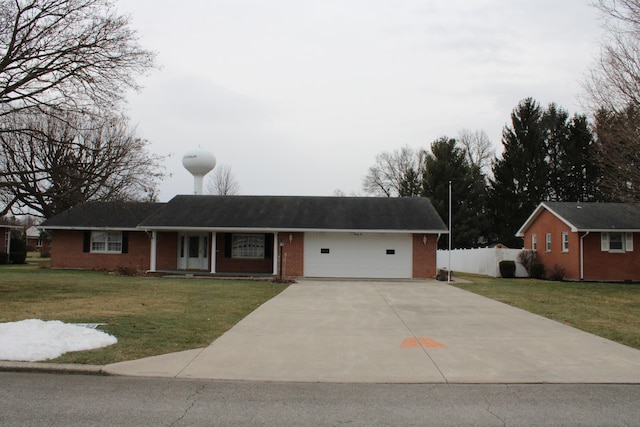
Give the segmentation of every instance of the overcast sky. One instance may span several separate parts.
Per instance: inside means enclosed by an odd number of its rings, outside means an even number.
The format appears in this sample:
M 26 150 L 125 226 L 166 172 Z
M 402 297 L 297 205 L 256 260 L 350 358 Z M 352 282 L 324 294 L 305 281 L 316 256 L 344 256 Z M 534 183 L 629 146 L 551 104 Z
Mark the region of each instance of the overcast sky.
M 129 15 L 144 47 L 157 52 L 160 68 L 141 79 L 142 92 L 129 96 L 128 113 L 142 136 L 151 141 L 151 152 L 173 156 L 165 161 L 170 176 L 161 184 L 160 201 L 192 192 L 192 178 L 180 163 L 185 151 L 200 147 L 212 151 L 219 162 L 230 166 L 240 186 L 240 194 L 277 195 L 332 195 L 337 188 L 348 194 L 362 194 L 361 182 L 378 153 L 406 146 L 427 148 L 440 136 L 455 137 L 461 129 L 484 130 L 497 148 L 501 146 L 501 133 L 514 107 L 525 97 L 533 97 L 544 106 L 554 101 L 572 113 L 583 112 L 579 102 L 580 81 L 598 54 L 601 31 L 597 11 L 585 0 L 182 0 L 117 0 L 118 11 Z

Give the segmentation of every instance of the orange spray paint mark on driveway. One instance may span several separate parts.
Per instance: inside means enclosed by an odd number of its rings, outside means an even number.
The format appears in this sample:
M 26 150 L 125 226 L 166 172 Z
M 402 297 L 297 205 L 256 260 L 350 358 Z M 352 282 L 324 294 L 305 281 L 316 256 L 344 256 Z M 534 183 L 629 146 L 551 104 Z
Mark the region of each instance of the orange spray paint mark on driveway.
M 405 338 L 401 344 L 401 348 L 416 348 L 420 347 L 427 348 L 448 348 L 445 344 L 441 343 L 438 341 L 431 338 L 425 337 L 420 337 L 418 338 Z

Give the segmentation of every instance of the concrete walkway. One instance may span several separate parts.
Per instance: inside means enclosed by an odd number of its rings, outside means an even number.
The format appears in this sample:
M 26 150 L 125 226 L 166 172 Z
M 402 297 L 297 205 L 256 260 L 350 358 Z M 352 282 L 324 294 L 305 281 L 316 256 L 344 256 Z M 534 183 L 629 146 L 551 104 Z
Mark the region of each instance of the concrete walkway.
M 325 281 L 303 281 L 292 286 L 259 308 L 206 348 L 107 365 L 104 369 L 107 373 L 125 375 L 233 380 L 313 382 L 402 383 L 640 383 L 640 351 L 439 282 Z

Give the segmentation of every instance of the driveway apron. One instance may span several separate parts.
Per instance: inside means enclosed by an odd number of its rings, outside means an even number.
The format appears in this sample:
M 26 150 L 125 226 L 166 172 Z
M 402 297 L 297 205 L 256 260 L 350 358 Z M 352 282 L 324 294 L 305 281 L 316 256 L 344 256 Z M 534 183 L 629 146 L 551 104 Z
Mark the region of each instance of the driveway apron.
M 261 306 L 206 348 L 109 365 L 104 370 L 114 374 L 230 380 L 373 383 L 640 383 L 640 351 L 437 281 L 321 281 L 305 280 L 290 286 L 279 295 Z

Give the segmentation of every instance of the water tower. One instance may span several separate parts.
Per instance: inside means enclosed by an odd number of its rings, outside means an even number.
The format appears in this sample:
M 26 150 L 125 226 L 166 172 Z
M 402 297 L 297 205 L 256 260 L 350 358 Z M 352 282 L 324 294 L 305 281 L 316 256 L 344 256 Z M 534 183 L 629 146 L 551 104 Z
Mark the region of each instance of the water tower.
M 182 163 L 185 169 L 193 175 L 194 181 L 194 194 L 198 195 L 203 193 L 203 177 L 215 168 L 216 162 L 214 155 L 210 152 L 202 149 L 198 149 L 186 152 L 182 158 Z

